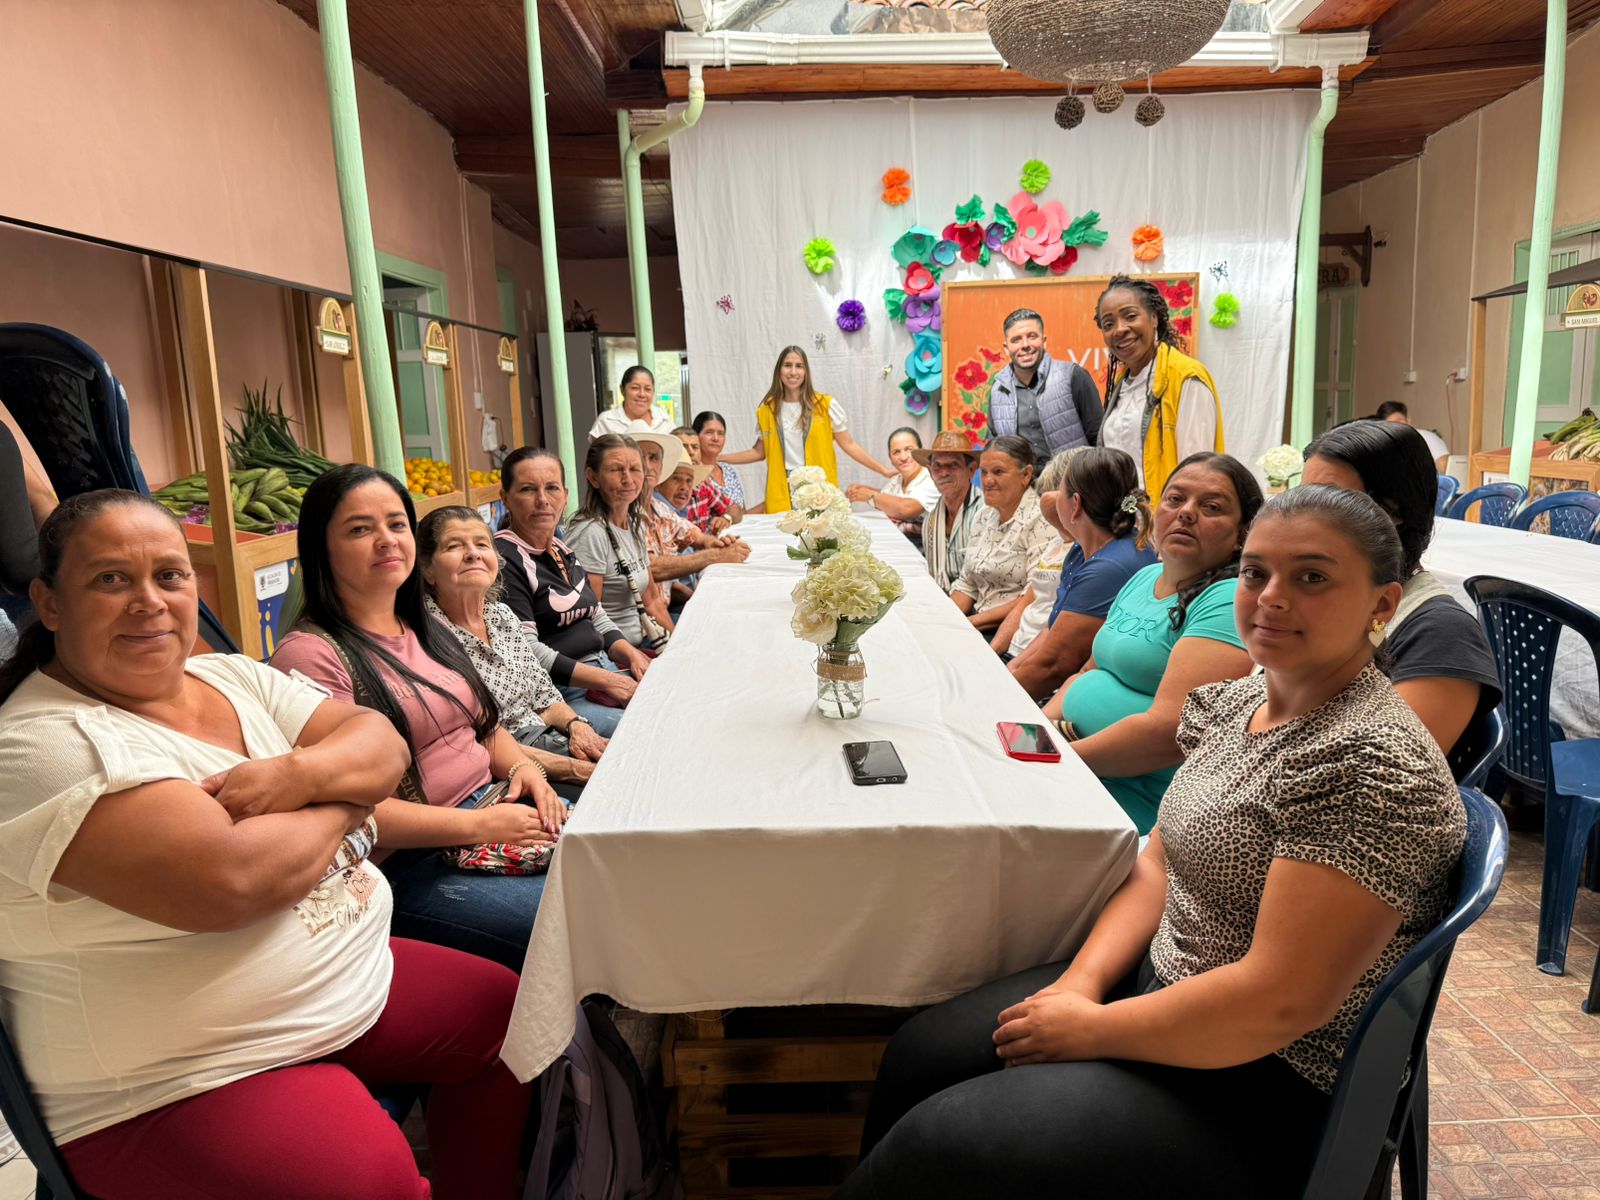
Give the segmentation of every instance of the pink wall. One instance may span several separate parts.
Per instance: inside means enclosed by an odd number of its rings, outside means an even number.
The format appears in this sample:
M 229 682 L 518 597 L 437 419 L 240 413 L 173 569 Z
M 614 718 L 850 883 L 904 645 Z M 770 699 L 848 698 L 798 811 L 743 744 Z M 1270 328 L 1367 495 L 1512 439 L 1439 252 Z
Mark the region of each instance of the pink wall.
M 14 115 L 0 126 L 0 162 L 29 166 L 0 172 L 0 214 L 337 291 L 349 290 L 319 40 L 314 30 L 272 0 L 164 0 L 159 4 L 130 4 L 122 0 L 6 0 L 5 35 L 0 38 L 0 109 Z M 380 250 L 445 273 L 452 316 L 497 327 L 496 250 L 521 244 L 492 223 L 488 197 L 456 172 L 450 136 L 437 122 L 377 77 L 358 66 L 357 85 L 375 243 Z M 171 446 L 141 258 L 0 227 L 0 261 L 6 265 L 0 319 L 44 321 L 70 329 L 105 353 L 130 391 L 136 448 L 154 484 L 170 477 Z M 236 397 L 245 378 L 293 379 L 283 295 L 267 285 L 213 278 L 220 372 L 225 399 Z M 485 466 L 472 394 L 481 390 L 486 408 L 508 421 L 509 403 L 493 354 L 463 354 L 471 466 Z M 329 410 L 330 451 L 343 423 L 342 378 L 331 358 L 322 365 L 324 406 Z

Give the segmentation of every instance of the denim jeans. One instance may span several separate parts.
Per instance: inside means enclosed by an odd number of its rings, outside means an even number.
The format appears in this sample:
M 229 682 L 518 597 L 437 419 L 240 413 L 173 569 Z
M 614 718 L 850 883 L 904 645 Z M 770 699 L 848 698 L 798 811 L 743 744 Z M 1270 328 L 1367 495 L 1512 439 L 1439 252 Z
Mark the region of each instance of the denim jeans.
M 391 930 L 394 936 L 441 945 L 498 962 L 520 973 L 547 875 L 516 876 L 458 869 L 447 864 L 437 848 L 401 850 L 384 860 L 380 867 L 391 885 L 394 909 Z
M 625 710 L 599 704 L 587 698 L 585 687 L 568 686 L 559 689 L 563 697 L 576 713 L 586 719 L 599 735 L 608 739 L 613 736 Z M 607 655 L 602 652 L 579 661 L 584 665 L 599 667 L 604 670 L 621 672 Z

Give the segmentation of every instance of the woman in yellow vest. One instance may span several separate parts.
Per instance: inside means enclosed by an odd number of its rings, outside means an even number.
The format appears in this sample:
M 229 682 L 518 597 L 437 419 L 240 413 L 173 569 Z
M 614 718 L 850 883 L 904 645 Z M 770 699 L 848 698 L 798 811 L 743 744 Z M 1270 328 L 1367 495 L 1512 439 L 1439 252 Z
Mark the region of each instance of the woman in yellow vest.
M 835 444 L 862 466 L 885 478 L 897 474 L 863 449 L 847 431 L 847 417 L 838 401 L 813 389 L 808 358 L 799 346 L 788 346 L 779 354 L 770 386 L 757 411 L 758 437 L 752 450 L 722 456 L 723 463 L 744 464 L 766 461 L 767 473 L 764 505 L 746 511 L 787 512 L 791 506 L 787 480 L 790 471 L 804 465 L 822 467 L 830 482 L 837 484 Z
M 1096 319 L 1108 350 L 1115 361 L 1099 435 L 1099 445 L 1125 451 L 1139 467 L 1145 493 L 1158 497 L 1179 462 L 1195 452 L 1225 452 L 1222 417 L 1216 384 L 1204 365 L 1177 349 L 1167 303 L 1154 283 L 1118 274 L 1099 298 Z

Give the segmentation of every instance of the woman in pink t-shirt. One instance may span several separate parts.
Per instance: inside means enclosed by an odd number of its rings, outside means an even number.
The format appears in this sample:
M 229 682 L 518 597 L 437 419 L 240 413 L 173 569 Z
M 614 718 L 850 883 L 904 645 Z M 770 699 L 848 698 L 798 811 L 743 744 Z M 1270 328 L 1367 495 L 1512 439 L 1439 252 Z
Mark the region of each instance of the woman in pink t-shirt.
M 383 869 L 394 894 L 393 932 L 400 936 L 446 945 L 520 968 L 545 877 L 494 875 L 451 868 L 436 849 L 481 843 L 542 844 L 556 839 L 567 811 L 535 760 L 499 725 L 496 703 L 455 638 L 425 612 L 415 546 L 416 512 L 406 489 L 386 473 L 354 463 L 331 470 L 308 488 L 302 503 L 299 532 L 300 574 L 306 600 L 295 630 L 279 645 L 271 665 L 307 677 L 337 697 L 383 712 L 413 752 L 413 778 L 427 804 L 391 797 L 376 810 Z M 497 780 L 507 781 L 506 803 L 474 807 Z

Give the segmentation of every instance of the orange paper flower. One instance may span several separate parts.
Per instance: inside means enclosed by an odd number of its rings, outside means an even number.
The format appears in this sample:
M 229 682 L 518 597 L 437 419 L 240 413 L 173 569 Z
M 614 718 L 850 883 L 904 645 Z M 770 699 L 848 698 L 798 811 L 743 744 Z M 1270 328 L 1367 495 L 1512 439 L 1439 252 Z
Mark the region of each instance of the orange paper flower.
M 893 206 L 903 205 L 911 196 L 910 174 L 902 168 L 894 167 L 885 172 L 882 178 L 883 191 L 881 197 L 884 203 Z
M 1132 235 L 1135 260 L 1142 262 L 1150 262 L 1162 256 L 1164 252 L 1164 237 L 1161 229 L 1153 225 L 1145 225 L 1137 228 Z

